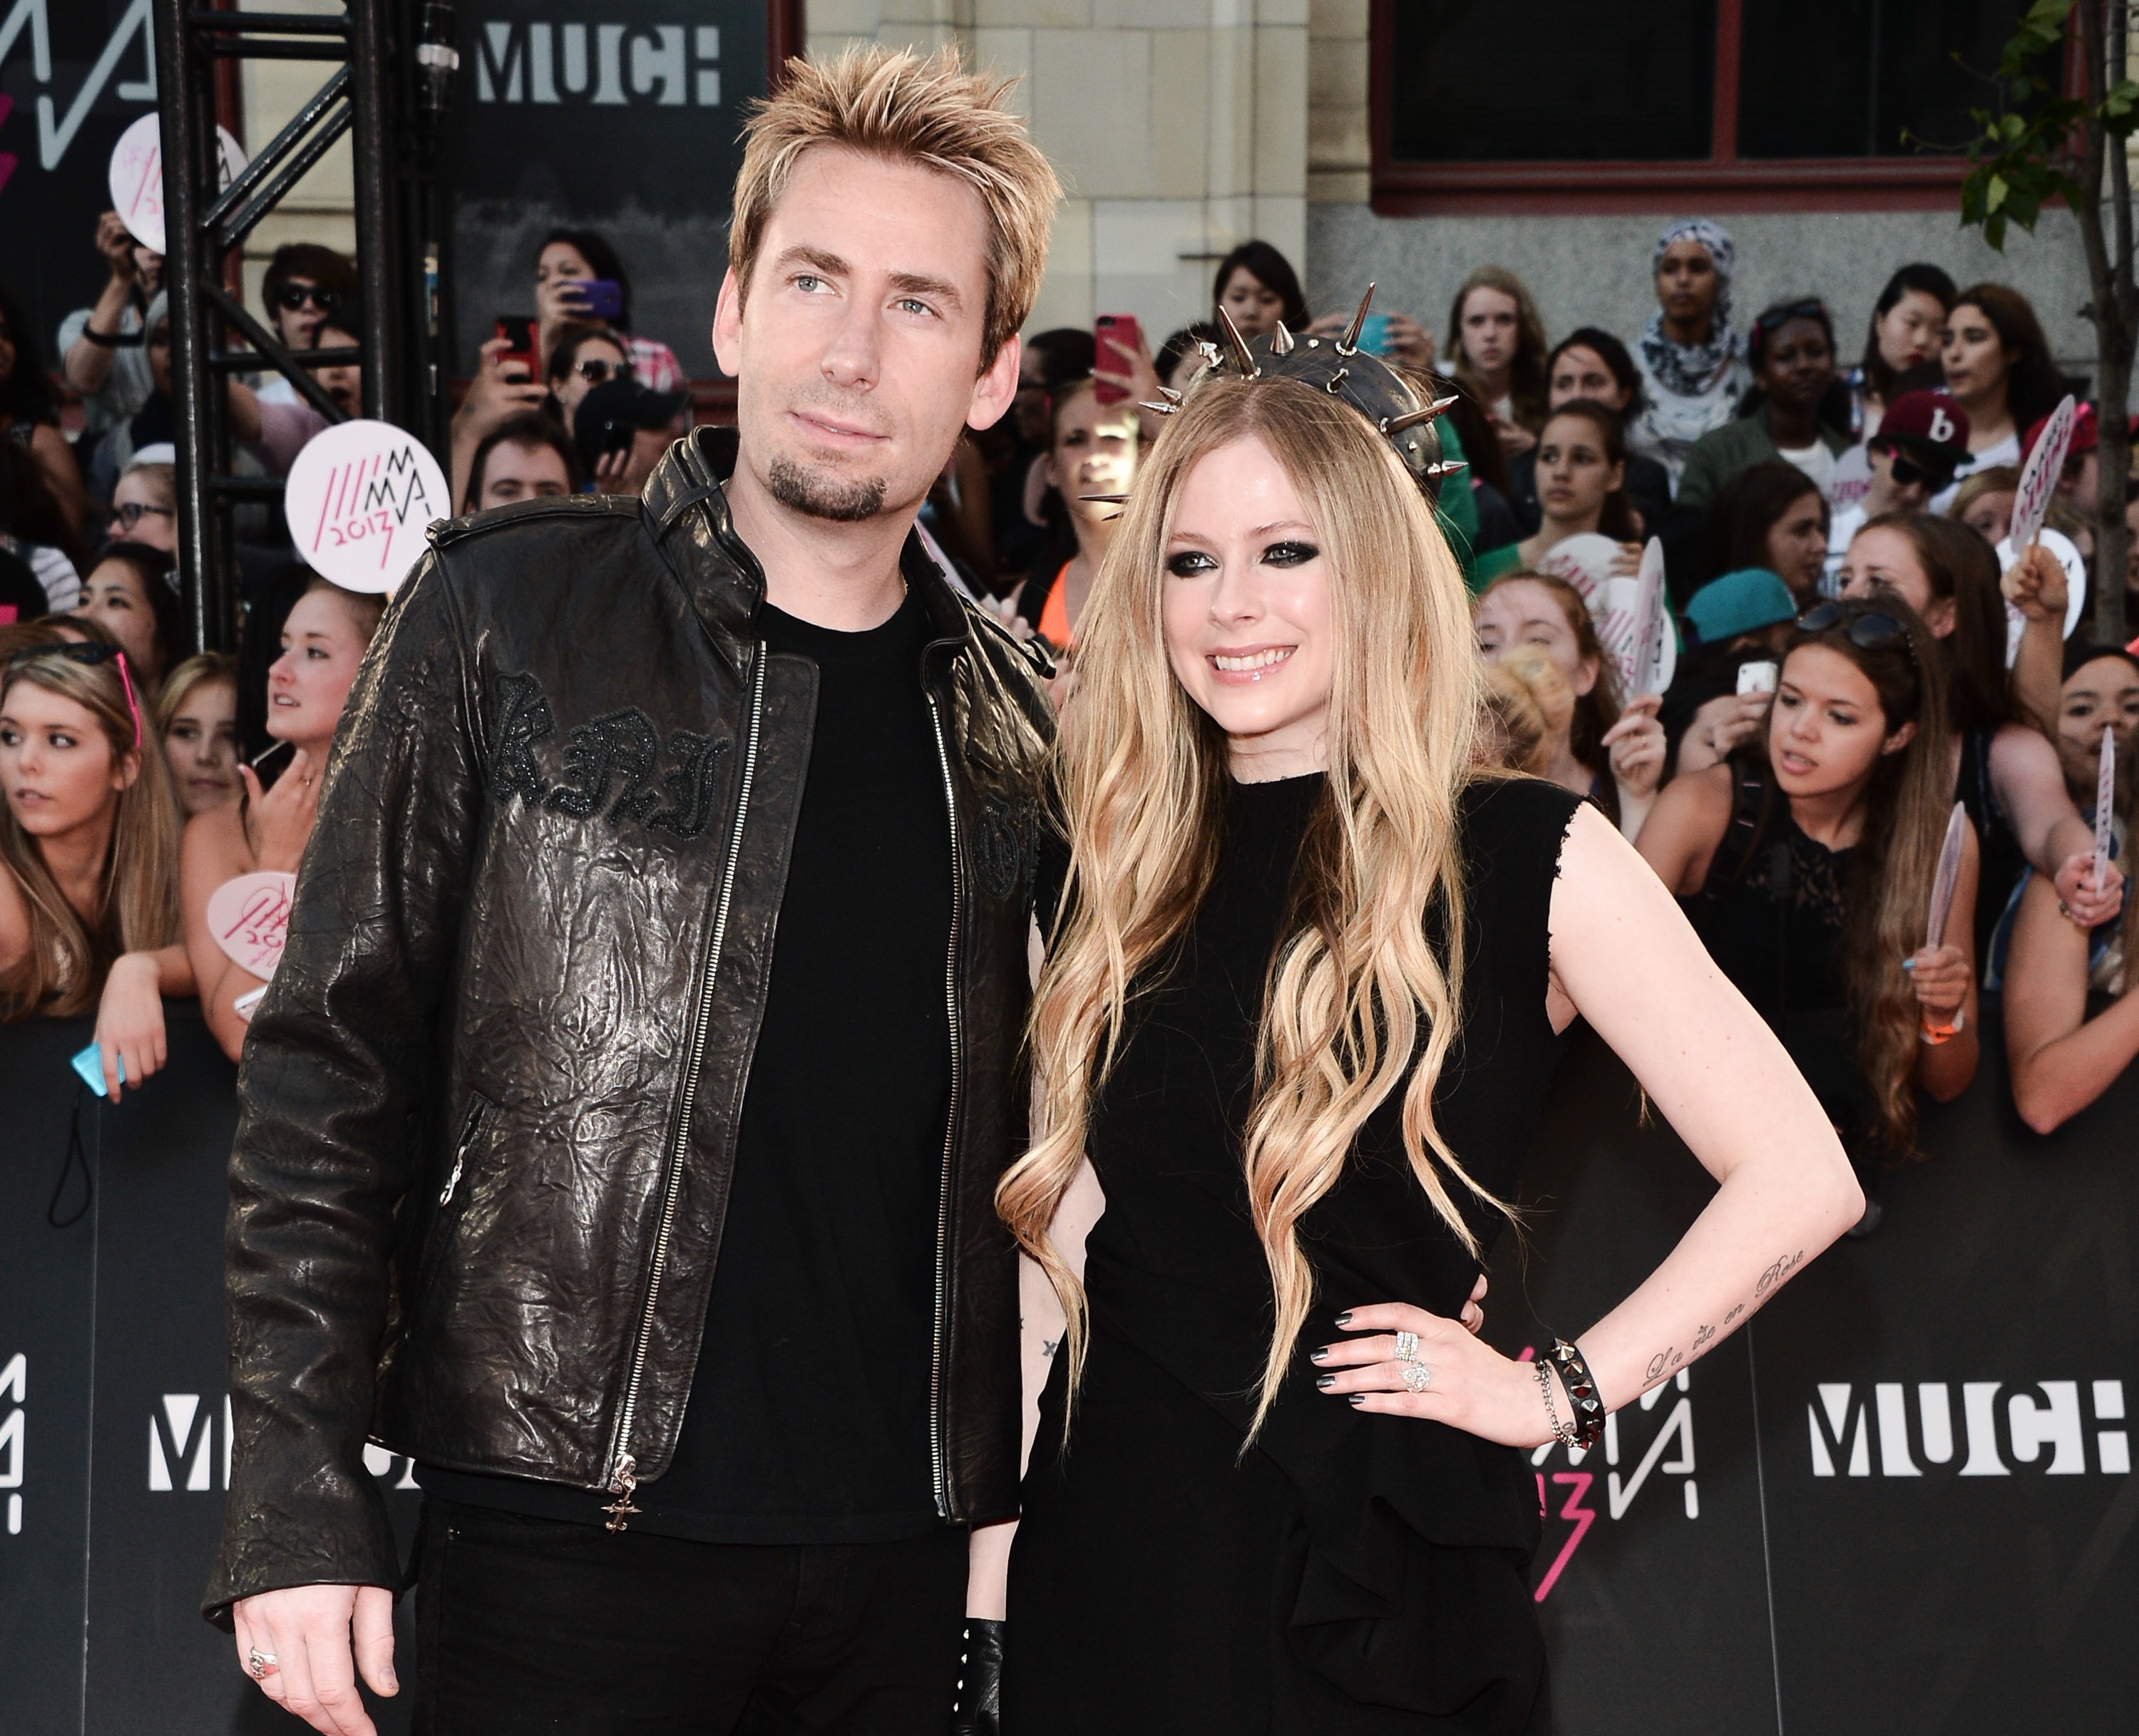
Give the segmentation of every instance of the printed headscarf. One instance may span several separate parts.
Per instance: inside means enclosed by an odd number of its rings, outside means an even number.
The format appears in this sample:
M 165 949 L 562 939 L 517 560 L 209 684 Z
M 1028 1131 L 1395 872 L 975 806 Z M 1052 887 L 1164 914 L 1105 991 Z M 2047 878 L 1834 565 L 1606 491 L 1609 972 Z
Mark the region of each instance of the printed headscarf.
M 1745 352 L 1745 338 L 1730 328 L 1731 291 L 1735 267 L 1735 246 L 1728 232 L 1711 219 L 1696 218 L 1676 221 L 1665 228 L 1652 249 L 1652 275 L 1659 268 L 1667 248 L 1679 241 L 1693 240 L 1708 252 L 1715 268 L 1718 286 L 1708 340 L 1698 345 L 1681 345 L 1671 339 L 1664 331 L 1662 308 L 1650 316 L 1638 341 L 1648 372 L 1665 389 L 1684 397 L 1703 397 L 1721 383 Z

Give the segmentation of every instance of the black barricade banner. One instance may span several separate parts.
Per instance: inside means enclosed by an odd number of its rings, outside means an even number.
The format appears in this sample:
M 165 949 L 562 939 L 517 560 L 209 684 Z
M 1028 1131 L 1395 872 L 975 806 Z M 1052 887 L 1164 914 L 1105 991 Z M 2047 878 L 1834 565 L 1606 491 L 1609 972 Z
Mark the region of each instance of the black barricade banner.
M 1888 1175 L 1882 1227 L 1797 1272 L 1755 1323 L 1616 1416 L 1597 1450 L 1534 1455 L 1546 1529 L 1533 1577 L 1551 1643 L 1560 1736 L 1692 1736 L 1875 1731 L 1884 1736 L 2122 1733 L 2139 1692 L 2139 1479 L 2131 1475 L 2130 1406 L 2139 1393 L 2137 1071 L 2057 1136 L 2029 1135 L 2010 1111 L 1995 1019 L 1980 1078 L 1963 1100 L 1927 1113 L 1921 1142 L 1936 1157 Z M 220 1518 L 228 1452 L 220 1293 L 225 1164 L 234 1119 L 232 1073 L 190 1009 L 172 1008 L 170 1066 L 117 1110 L 90 1099 L 66 1065 L 90 1034 L 86 1021 L 0 1028 L 0 1729 L 268 1733 L 295 1729 L 236 1673 L 231 1644 L 196 1614 Z M 1510 1238 L 1494 1269 L 1487 1335 L 1510 1352 L 1587 1326 L 1641 1279 L 1704 1205 L 1713 1186 L 1667 1128 L 1640 1126 L 1632 1080 L 1593 1039 L 1578 1039 L 1559 1078 L 1527 1184 L 1537 1207 L 1524 1250 Z M 374 1457 L 406 1545 L 417 1500 L 402 1460 Z M 406 1729 L 406 1698 L 373 1707 L 384 1732 Z M 1779 1279 L 1797 1250 L 1771 1253 Z
M 1613 1420 L 1604 1441 L 1586 1455 L 1554 1445 L 1534 1455 L 1547 1523 L 1533 1579 L 1552 1648 L 1561 1736 L 1718 1736 L 1723 1732 L 2104 1733 L 2130 1730 L 2139 1681 L 2139 1481 L 2131 1475 L 2130 1406 L 2139 1396 L 2138 1068 L 2056 1135 L 2034 1136 L 2014 1113 L 1994 1006 L 1978 1079 L 1960 1101 L 1926 1109 L 1920 1142 L 1931 1158 L 1885 1172 L 1881 1227 L 1794 1271 L 1799 1249 L 1776 1246 L 1756 1280 L 1789 1281 L 1753 1324 Z M 1525 1181 L 1539 1208 L 1525 1250 L 1506 1245 L 1494 1269 L 1487 1336 L 1506 1351 L 1588 1328 L 1650 1271 L 1713 1193 L 1712 1183 L 1667 1127 L 1639 1125 L 1633 1081 L 1590 1037 L 1569 1054 Z
M 235 1074 L 191 1005 L 171 1005 L 168 1067 L 117 1108 L 88 1093 L 67 1064 L 91 1034 L 86 1020 L 0 1028 L 0 1494 L 10 1521 L 0 1539 L 0 1728 L 11 1731 L 286 1731 L 298 1728 L 239 1674 L 232 1643 L 198 1613 L 222 1519 L 230 1453 L 222 1290 L 225 1173 L 235 1122 Z M 372 1455 L 404 1544 L 413 1536 L 417 1498 L 405 1461 Z M 404 1700 L 371 1703 L 383 1734 L 408 1729 Z M 412 1644 L 404 1606 L 399 1644 Z

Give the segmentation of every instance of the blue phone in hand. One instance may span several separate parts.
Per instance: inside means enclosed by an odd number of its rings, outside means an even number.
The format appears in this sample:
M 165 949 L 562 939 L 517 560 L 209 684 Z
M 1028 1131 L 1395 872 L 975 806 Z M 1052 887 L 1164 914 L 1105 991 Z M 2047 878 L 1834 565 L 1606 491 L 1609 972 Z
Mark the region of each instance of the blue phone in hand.
M 94 1042 L 71 1058 L 73 1068 L 92 1091 L 100 1097 L 108 1096 L 108 1088 L 103 1076 L 98 1045 Z M 125 1083 L 123 1059 L 117 1060 L 120 1084 Z

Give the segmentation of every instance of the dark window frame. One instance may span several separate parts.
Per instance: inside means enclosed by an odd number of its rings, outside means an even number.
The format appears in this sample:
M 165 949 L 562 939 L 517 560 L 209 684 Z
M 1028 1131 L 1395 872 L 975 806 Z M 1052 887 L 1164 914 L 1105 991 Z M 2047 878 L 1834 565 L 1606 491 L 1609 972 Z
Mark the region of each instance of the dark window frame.
M 1743 212 L 1939 209 L 1956 207 L 1967 164 L 1960 157 L 1745 159 L 1737 155 L 1738 94 L 1744 0 L 1717 0 L 1711 151 L 1706 159 L 1427 163 L 1394 160 L 1392 145 L 1395 0 L 1371 0 L 1369 88 L 1372 208 L 1382 216 L 1648 213 L 1671 204 L 1695 202 L 1715 210 Z M 2063 79 L 2069 89 L 2076 76 L 2076 58 L 2068 41 Z

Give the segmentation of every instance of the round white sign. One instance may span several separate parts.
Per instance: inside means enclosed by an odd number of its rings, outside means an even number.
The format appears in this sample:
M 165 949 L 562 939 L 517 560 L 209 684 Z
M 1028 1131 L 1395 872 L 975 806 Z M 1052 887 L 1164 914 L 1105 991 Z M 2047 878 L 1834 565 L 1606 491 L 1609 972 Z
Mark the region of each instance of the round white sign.
M 450 515 L 446 478 L 428 449 L 412 434 L 382 420 L 356 419 L 327 427 L 301 450 L 286 480 L 284 511 L 298 553 L 317 573 L 349 590 L 392 594 L 424 550 L 429 523 Z
M 109 167 L 109 189 L 114 208 L 135 239 L 159 254 L 167 252 L 160 115 L 152 110 L 128 126 L 114 148 Z M 226 188 L 247 165 L 247 156 L 230 132 L 218 126 L 219 188 Z
M 2040 528 L 2036 540 L 2058 560 L 2067 577 L 2068 602 L 2063 636 L 2068 638 L 2074 631 L 2083 612 L 2088 593 L 2089 579 L 2084 557 L 2068 537 L 2053 528 Z M 2004 603 L 2008 626 L 2006 662 L 2009 668 L 2015 659 L 2027 619 L 2009 599 Z M 2013 565 L 2016 556 L 2009 537 L 1996 545 L 1995 552 L 2001 574 Z

